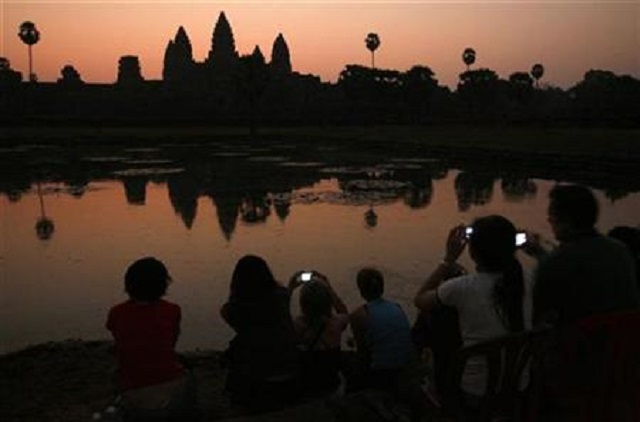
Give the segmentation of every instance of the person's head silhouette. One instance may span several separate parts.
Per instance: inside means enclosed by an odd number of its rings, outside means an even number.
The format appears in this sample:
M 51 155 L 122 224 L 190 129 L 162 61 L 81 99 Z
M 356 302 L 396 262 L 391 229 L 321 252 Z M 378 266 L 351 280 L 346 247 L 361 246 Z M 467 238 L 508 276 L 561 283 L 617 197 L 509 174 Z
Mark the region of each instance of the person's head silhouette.
M 131 299 L 138 301 L 154 301 L 159 299 L 166 294 L 166 291 L 171 278 L 164 264 L 160 261 L 152 257 L 146 257 L 136 261 L 129 266 L 125 274 L 125 290 Z
M 230 293 L 231 297 L 237 300 L 254 300 L 259 298 L 276 287 L 277 283 L 270 268 L 264 259 L 258 256 L 252 255 L 246 255 L 237 262 L 232 277 L 230 289 Z
M 372 301 L 381 298 L 384 292 L 384 279 L 382 274 L 379 270 L 372 268 L 362 268 L 357 275 L 357 283 L 361 296 L 367 301 Z
M 561 241 L 565 240 L 581 233 L 587 233 L 593 231 L 598 217 L 599 209 L 598 203 L 592 191 L 587 187 L 580 185 L 557 185 L 551 191 L 549 195 L 550 199 L 548 210 L 548 220 L 556 238 Z

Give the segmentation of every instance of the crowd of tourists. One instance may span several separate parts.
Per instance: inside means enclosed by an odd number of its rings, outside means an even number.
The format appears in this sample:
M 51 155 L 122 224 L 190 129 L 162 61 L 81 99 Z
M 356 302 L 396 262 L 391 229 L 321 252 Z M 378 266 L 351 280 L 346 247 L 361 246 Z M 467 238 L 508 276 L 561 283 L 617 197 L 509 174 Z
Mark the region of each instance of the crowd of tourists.
M 417 290 L 413 301 L 419 313 L 413 325 L 401 305 L 384 297 L 385 282 L 383 272 L 369 267 L 361 269 L 354 280 L 364 302 L 350 312 L 328 278 L 319 271 L 294 273 L 287 283 L 278 283 L 265 259 L 248 254 L 238 261 L 231 277 L 228 298 L 219 313 L 235 333 L 222 359 L 227 371 L 225 388 L 232 405 L 254 411 L 269 410 L 299 402 L 307 397 L 329 397 L 373 390 L 404 397 L 414 418 L 446 399 L 446 384 L 452 353 L 460 348 L 543 326 L 559 331 L 588 316 L 640 309 L 638 228 L 615 228 L 607 236 L 595 230 L 599 206 L 591 190 L 579 185 L 556 185 L 549 194 L 548 221 L 559 246 L 547 251 L 538 235 L 528 232 L 525 244 L 516 245 L 517 229 L 505 216 L 491 215 L 476 219 L 469 228 L 461 225 L 451 229 L 444 245 L 443 258 Z M 180 332 L 181 307 L 163 298 L 172 279 L 162 261 L 149 257 L 137 260 L 127 269 L 124 280 L 128 300 L 111 308 L 106 326 L 113 335 L 117 365 L 116 383 L 126 420 L 198 420 L 197 383 L 175 349 Z M 487 385 L 487 362 L 474 358 L 466 363 L 461 380 L 461 388 L 469 400 L 481 400 Z M 519 250 L 537 258 L 538 264 L 530 274 L 517 259 Z M 456 262 L 466 249 L 476 268 L 469 272 Z M 300 316 L 292 316 L 291 297 L 298 288 Z M 423 369 L 425 356 L 429 356 L 432 370 L 414 376 Z M 356 350 L 350 354 L 343 351 L 345 345 Z M 406 380 L 420 379 L 415 387 Z M 549 402 L 554 402 L 550 389 Z

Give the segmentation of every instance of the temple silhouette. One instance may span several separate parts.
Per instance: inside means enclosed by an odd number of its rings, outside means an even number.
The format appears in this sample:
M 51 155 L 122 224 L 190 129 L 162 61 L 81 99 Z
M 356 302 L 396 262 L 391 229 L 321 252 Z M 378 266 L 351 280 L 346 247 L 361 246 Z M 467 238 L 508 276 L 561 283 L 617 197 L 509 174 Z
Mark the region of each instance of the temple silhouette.
M 224 92 L 231 84 L 238 69 L 240 57 L 236 49 L 232 28 L 224 12 L 221 12 L 214 29 L 209 52 L 207 58 L 202 62 L 196 62 L 193 56 L 192 46 L 188 35 L 184 27 L 180 26 L 173 40 L 169 41 L 164 53 L 163 80 L 167 85 L 176 88 L 206 88 Z M 292 75 L 292 69 L 289 48 L 281 32 L 274 41 L 268 70 L 273 78 L 283 78 Z M 257 45 L 251 54 L 255 60 L 262 62 L 266 61 L 260 49 Z
M 231 25 L 225 13 L 221 11 L 213 29 L 210 48 L 203 61 L 196 61 L 188 31 L 181 25 L 165 48 L 161 80 L 144 79 L 144 63 L 135 55 L 121 56 L 117 65 L 117 76 L 114 83 L 84 83 L 79 71 L 71 64 L 64 65 L 56 82 L 39 82 L 35 71 L 25 80 L 21 72 L 12 69 L 9 59 L 0 56 L 0 124 L 76 124 L 149 125 L 184 124 L 250 126 L 252 135 L 259 126 L 280 125 L 407 124 L 411 125 L 450 124 L 580 125 L 637 127 L 640 120 L 640 80 L 628 75 L 617 75 L 610 71 L 593 69 L 587 71 L 583 79 L 567 90 L 540 83 L 543 66 L 536 63 L 530 72 L 517 70 L 504 80 L 490 68 L 470 68 L 474 61 L 465 60 L 466 70 L 461 72 L 455 91 L 440 84 L 432 68 L 418 63 L 405 71 L 346 63 L 336 83 L 322 82 L 317 75 L 299 73 L 293 69 L 290 50 L 282 32 L 274 38 L 268 62 L 258 45 L 249 54 L 242 54 L 237 51 Z

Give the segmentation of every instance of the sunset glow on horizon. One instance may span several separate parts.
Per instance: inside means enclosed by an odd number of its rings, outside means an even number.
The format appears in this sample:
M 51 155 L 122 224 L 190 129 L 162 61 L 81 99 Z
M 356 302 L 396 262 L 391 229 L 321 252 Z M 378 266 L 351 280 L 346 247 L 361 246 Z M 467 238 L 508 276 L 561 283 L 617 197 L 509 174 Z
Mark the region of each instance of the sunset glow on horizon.
M 380 35 L 381 45 L 375 54 L 376 67 L 404 71 L 415 65 L 429 66 L 441 84 L 455 88 L 459 74 L 465 70 L 460 54 L 467 47 L 473 47 L 478 54 L 473 68 L 491 68 L 504 80 L 515 71 L 530 71 L 532 64 L 541 63 L 546 67 L 542 83 L 567 89 L 580 81 L 589 69 L 603 69 L 640 78 L 640 1 L 533 1 L 523 0 L 489 2 L 483 1 L 355 1 L 340 2 L 329 0 L 303 1 L 227 1 L 217 2 L 197 0 L 172 1 L 0 0 L 0 56 L 8 58 L 13 69 L 22 72 L 24 80 L 28 72 L 27 48 L 17 36 L 19 24 L 28 20 L 35 23 L 41 34 L 41 40 L 33 46 L 34 70 L 41 82 L 54 82 L 59 78 L 62 67 L 69 64 L 76 68 L 86 83 L 114 83 L 117 77 L 118 58 L 125 55 L 139 56 L 144 79 L 161 80 L 165 48 L 180 26 L 184 27 L 191 41 L 196 62 L 204 61 L 210 48 L 213 29 L 220 13 L 224 11 L 231 25 L 238 54 L 250 54 L 257 44 L 269 62 L 274 39 L 279 33 L 283 34 L 289 47 L 293 69 L 300 73 L 317 75 L 325 82 L 335 82 L 347 64 L 371 65 L 371 57 L 363 42 L 368 32 Z

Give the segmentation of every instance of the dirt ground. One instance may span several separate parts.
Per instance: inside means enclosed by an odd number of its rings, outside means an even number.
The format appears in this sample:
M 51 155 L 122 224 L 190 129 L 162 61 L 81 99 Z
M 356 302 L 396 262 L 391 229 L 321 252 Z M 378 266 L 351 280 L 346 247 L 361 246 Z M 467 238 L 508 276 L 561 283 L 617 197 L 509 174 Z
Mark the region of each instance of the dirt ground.
M 95 412 L 104 412 L 114 399 L 113 375 L 116 365 L 110 341 L 94 341 L 68 340 L 37 345 L 20 351 L 0 356 L 0 419 L 4 422 L 72 422 L 97 421 L 94 417 Z M 247 414 L 231 407 L 223 391 L 227 371 L 220 365 L 220 353 L 213 351 L 185 352 L 184 357 L 192 369 L 196 380 L 198 400 L 203 422 L 224 420 L 228 422 L 306 422 L 409 421 L 407 411 L 378 393 L 363 392 L 339 398 L 331 397 L 307 399 L 303 403 L 274 412 L 261 414 Z M 440 422 L 447 422 L 448 418 L 431 412 L 425 420 Z M 108 418 L 103 417 L 101 422 L 107 422 Z
M 72 422 L 95 421 L 94 414 L 105 410 L 115 397 L 112 379 L 115 368 L 115 360 L 111 350 L 111 343 L 104 341 L 92 341 L 68 340 L 61 342 L 53 342 L 35 346 L 13 353 L 0 356 L 0 419 L 5 422 Z M 186 352 L 185 357 L 192 368 L 196 379 L 199 403 L 203 422 L 223 420 L 238 422 L 268 422 L 272 421 L 301 422 L 326 422 L 338 420 L 377 420 L 361 412 L 346 414 L 343 407 L 342 417 L 336 417 L 336 410 L 327 398 L 308 400 L 301 404 L 275 412 L 257 415 L 248 415 L 231 408 L 223 390 L 226 372 L 219 362 L 220 353 L 212 351 Z M 367 401 L 376 406 L 375 399 Z
M 52 422 L 63 421 L 68 422 L 92 420 L 93 414 L 104 410 L 114 398 L 114 390 L 111 378 L 115 368 L 115 362 L 109 342 L 88 342 L 70 340 L 62 342 L 48 343 L 31 347 L 18 352 L 0 356 L 0 413 L 4 422 L 14 422 L 45 421 Z M 218 362 L 218 352 L 198 352 L 188 354 L 187 358 L 193 365 L 198 385 L 205 420 L 215 420 L 234 416 L 222 391 L 226 373 Z

